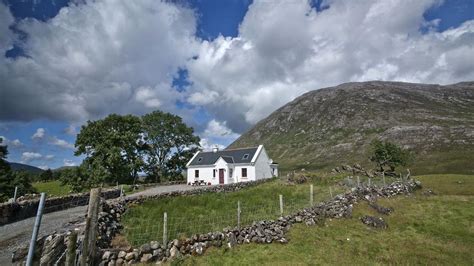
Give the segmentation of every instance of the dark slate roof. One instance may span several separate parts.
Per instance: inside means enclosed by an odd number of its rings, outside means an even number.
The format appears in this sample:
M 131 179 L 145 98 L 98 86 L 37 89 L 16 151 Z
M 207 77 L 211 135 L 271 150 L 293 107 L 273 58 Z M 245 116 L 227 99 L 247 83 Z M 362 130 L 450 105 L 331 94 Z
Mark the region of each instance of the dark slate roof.
M 207 165 L 212 165 L 221 157 L 228 163 L 237 163 L 235 164 L 244 163 L 250 163 L 258 148 L 259 147 L 250 147 L 252 148 L 247 148 L 227 150 L 222 150 L 215 152 L 209 151 L 211 152 L 199 152 L 191 162 L 188 166 Z M 248 154 L 248 158 L 247 156 L 244 160 L 244 154 Z

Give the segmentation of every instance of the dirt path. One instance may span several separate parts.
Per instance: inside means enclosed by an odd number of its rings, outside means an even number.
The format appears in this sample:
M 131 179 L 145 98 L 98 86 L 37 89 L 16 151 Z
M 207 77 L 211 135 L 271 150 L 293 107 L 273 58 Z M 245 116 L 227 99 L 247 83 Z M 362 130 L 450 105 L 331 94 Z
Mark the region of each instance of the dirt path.
M 27 219 L 2 226 L 0 226 L 0 265 L 10 265 L 12 252 L 20 247 L 28 245 L 31 235 L 35 220 L 35 216 Z M 84 217 L 86 212 L 87 206 L 81 206 L 43 215 L 39 237 L 56 232 L 61 232 L 66 231 L 83 223 Z M 196 188 L 186 185 L 170 185 L 168 186 L 158 186 L 133 194 L 127 196 L 127 198 L 156 195 L 162 193 L 177 191 L 191 190 Z

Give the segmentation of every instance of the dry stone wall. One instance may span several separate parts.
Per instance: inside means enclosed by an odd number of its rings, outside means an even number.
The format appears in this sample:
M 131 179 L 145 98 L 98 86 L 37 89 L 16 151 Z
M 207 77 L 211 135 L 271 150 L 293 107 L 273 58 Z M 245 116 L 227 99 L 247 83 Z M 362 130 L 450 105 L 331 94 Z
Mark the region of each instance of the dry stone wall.
M 411 192 L 416 189 L 421 187 L 421 183 L 414 181 L 396 182 L 382 188 L 372 187 L 360 187 L 352 189 L 349 193 L 338 195 L 329 201 L 323 202 L 315 206 L 303 209 L 290 215 L 284 216 L 274 220 L 257 221 L 251 225 L 240 228 L 227 228 L 219 232 L 210 232 L 206 234 L 197 234 L 185 239 L 175 239 L 170 241 L 165 245 L 155 241 L 145 244 L 138 248 L 131 248 L 126 250 L 108 249 L 102 249 L 100 265 L 121 265 L 138 263 L 163 262 L 183 256 L 203 254 L 207 248 L 224 246 L 231 248 L 238 244 L 255 243 L 267 244 L 272 243 L 287 243 L 286 234 L 293 224 L 302 223 L 311 226 L 321 223 L 325 218 L 347 218 L 352 216 L 353 205 L 362 200 L 371 202 L 380 197 L 390 197 Z M 115 202 L 108 207 L 114 211 L 114 215 L 107 215 L 107 222 L 101 226 L 108 228 L 107 223 L 112 225 L 110 232 L 119 227 L 121 214 L 126 210 L 126 202 Z M 377 227 L 385 228 L 378 220 L 364 219 L 363 222 L 369 225 L 376 223 Z M 140 202 L 140 199 L 133 202 Z
M 27 200 L 15 202 L 4 203 L 0 204 L 0 225 L 3 225 L 35 216 L 39 202 L 39 198 L 35 199 Z M 45 200 L 44 213 L 48 213 L 73 207 L 87 205 L 89 198 L 89 192 L 85 193 L 81 193 L 73 194 L 61 197 L 52 197 Z M 109 199 L 120 197 L 120 189 L 110 189 L 102 192 L 102 198 Z

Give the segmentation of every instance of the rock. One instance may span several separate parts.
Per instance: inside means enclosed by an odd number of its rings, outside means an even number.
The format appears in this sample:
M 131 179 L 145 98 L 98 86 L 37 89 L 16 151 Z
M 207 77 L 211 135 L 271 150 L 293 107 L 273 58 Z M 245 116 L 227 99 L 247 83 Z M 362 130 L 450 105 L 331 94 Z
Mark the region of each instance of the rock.
M 115 260 L 112 260 L 108 262 L 107 266 L 115 266 L 116 264 Z
M 129 260 L 135 259 L 135 254 L 134 252 L 130 252 L 126 254 L 125 259 L 127 261 L 131 261 Z
M 237 243 L 237 240 L 234 234 L 234 232 L 233 234 L 232 232 L 228 234 L 228 246 L 229 248 L 233 248 Z
M 170 258 L 175 258 L 179 256 L 180 254 L 180 253 L 177 247 L 175 246 L 174 246 L 170 249 L 169 254 L 170 252 Z
M 140 262 L 146 263 L 150 261 L 152 259 L 153 255 L 149 253 L 144 253 L 146 254 L 143 254 L 140 260 Z
M 388 226 L 384 220 L 383 218 L 379 217 L 367 216 L 363 216 L 361 219 L 362 222 L 367 225 L 370 226 L 380 229 L 386 229 Z
M 140 254 L 149 253 L 151 252 L 151 248 L 150 244 L 146 243 L 144 244 L 140 247 Z
M 150 242 L 150 248 L 154 250 L 158 249 L 160 245 L 159 244 L 157 241 L 154 241 Z
M 122 258 L 118 258 L 116 262 L 116 265 L 119 266 L 123 265 L 124 264 L 124 260 Z
M 126 252 L 122 250 L 122 252 L 121 250 L 118 254 L 118 258 L 125 258 L 125 257 L 127 254 L 127 252 Z
M 110 251 L 105 251 L 102 256 L 102 260 L 108 261 L 110 257 L 111 253 Z
M 302 217 L 300 216 L 296 216 L 295 219 L 296 224 L 297 223 L 301 223 L 302 221 Z

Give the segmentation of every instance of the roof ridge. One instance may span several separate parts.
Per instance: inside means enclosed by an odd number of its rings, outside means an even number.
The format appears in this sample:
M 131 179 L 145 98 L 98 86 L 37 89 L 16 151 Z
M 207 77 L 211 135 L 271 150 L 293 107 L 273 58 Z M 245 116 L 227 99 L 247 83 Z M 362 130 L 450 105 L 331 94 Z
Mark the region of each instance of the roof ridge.
M 230 149 L 225 149 L 221 151 L 231 151 L 238 150 L 247 149 L 258 148 L 258 146 L 253 146 L 251 147 L 238 148 Z

